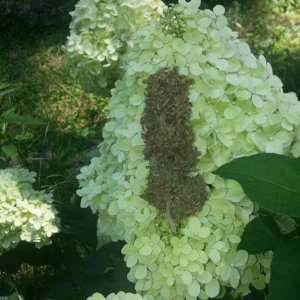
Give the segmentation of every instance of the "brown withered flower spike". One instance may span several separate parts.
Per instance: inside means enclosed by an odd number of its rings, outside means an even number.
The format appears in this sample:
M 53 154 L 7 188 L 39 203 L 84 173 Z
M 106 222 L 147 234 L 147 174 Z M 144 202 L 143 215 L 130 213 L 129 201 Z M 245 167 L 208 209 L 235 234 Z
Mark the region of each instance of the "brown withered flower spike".
M 141 119 L 141 123 L 143 130 L 142 136 L 145 143 L 144 153 L 145 157 L 149 162 L 149 173 L 147 181 L 147 185 L 143 196 L 146 201 L 153 205 L 162 213 L 166 215 L 172 231 L 176 231 L 176 227 L 182 219 L 193 214 L 201 208 L 207 197 L 206 185 L 200 175 L 192 176 L 191 173 L 196 169 L 198 153 L 194 145 L 194 134 L 192 129 L 189 125 L 189 121 L 191 113 L 191 105 L 188 99 L 188 89 L 192 83 L 191 79 L 179 74 L 177 68 L 164 68 L 150 76 L 146 82 L 145 99 L 145 108 Z

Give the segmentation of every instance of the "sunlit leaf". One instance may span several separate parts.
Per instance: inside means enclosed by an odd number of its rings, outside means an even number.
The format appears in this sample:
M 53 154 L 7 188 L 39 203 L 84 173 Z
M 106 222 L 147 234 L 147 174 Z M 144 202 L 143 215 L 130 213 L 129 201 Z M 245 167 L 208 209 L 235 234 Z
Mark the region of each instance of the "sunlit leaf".
M 286 214 L 292 216 L 300 216 L 300 160 L 293 158 L 285 157 L 281 155 L 269 153 L 262 153 L 246 157 L 242 157 L 222 166 L 213 173 L 215 173 L 225 178 L 237 180 L 251 200 L 257 203 L 264 208 L 279 213 Z

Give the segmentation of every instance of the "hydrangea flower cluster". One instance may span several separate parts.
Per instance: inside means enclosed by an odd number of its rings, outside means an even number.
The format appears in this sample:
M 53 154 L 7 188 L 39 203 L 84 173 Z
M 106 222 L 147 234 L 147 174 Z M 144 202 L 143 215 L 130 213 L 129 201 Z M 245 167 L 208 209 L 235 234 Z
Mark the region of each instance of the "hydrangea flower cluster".
M 218 167 L 236 158 L 262 152 L 270 152 L 300 157 L 300 106 L 294 93 L 283 93 L 281 80 L 272 73 L 272 68 L 263 56 L 255 57 L 251 52 L 248 45 L 237 38 L 236 34 L 227 27 L 227 20 L 224 15 L 225 9 L 218 4 L 213 10 L 199 10 L 200 0 L 187 1 L 181 0 L 178 5 L 169 8 L 159 20 L 151 20 L 131 37 L 133 45 L 126 55 L 124 62 L 125 77 L 116 83 L 109 106 L 110 120 L 105 126 L 103 133 L 104 140 L 99 147 L 100 156 L 92 159 L 90 165 L 82 168 L 78 178 L 81 184 L 77 194 L 82 197 L 81 203 L 82 207 L 90 206 L 93 211 L 99 213 L 98 230 L 99 245 L 109 241 L 126 240 L 123 250 L 127 266 L 130 270 L 128 277 L 135 285 L 136 291 L 143 295 L 150 295 L 157 299 L 197 299 L 222 298 L 226 287 L 232 287 L 237 294 L 248 294 L 250 285 L 262 290 L 268 282 L 272 254 L 249 255 L 246 251 L 237 249 L 246 224 L 255 217 L 255 208 L 236 181 L 224 179 L 212 174 Z M 189 99 L 192 109 L 190 121 L 195 137 L 195 146 L 199 152 L 197 168 L 209 189 L 209 196 L 203 207 L 193 215 L 181 221 L 175 232 L 171 232 L 166 216 L 144 200 L 143 196 L 147 183 L 149 162 L 144 159 L 144 143 L 140 121 L 145 105 L 146 78 L 163 68 L 178 67 L 179 72 L 193 80 L 189 90 Z
M 74 74 L 85 88 L 93 92 L 103 91 L 105 87 L 111 88 L 116 80 L 120 78 L 121 74 L 120 65 L 120 59 L 127 49 L 131 34 L 138 28 L 149 20 L 159 15 L 166 6 L 159 0 L 145 0 L 141 1 L 135 0 L 103 0 L 80 0 L 76 5 L 74 10 L 71 14 L 73 18 L 70 27 L 70 34 L 65 48 L 66 58 Z
M 0 253 L 4 250 L 10 249 L 14 247 L 21 241 L 32 242 L 38 247 L 52 243 L 49 238 L 55 233 L 59 232 L 59 222 L 56 209 L 51 205 L 52 199 L 52 194 L 47 194 L 43 191 L 35 191 L 32 186 L 32 183 L 35 182 L 35 173 L 22 168 L 9 168 L 0 170 Z
M 113 293 L 110 294 L 106 297 L 99 293 L 95 293 L 86 300 L 155 300 L 154 298 L 150 296 L 146 296 L 142 297 L 141 295 L 129 293 L 119 292 L 117 294 Z

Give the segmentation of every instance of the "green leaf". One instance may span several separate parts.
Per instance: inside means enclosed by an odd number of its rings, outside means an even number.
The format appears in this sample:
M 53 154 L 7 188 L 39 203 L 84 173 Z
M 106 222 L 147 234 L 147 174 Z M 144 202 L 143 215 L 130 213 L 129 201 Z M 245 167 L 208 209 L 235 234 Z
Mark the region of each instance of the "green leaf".
M 79 205 L 75 205 L 70 203 L 61 203 L 57 205 L 58 212 L 59 210 L 59 215 L 62 221 L 62 225 L 66 228 L 63 229 L 66 230 L 71 234 L 79 241 L 84 244 L 90 247 L 95 249 L 97 244 L 96 232 L 97 228 L 97 216 L 93 214 L 90 209 L 82 209 Z
M 12 158 L 16 158 L 18 156 L 18 152 L 17 148 L 15 144 L 10 143 L 10 144 L 3 145 L 1 149 L 2 153 L 6 155 L 7 157 Z
M 5 278 L 1 278 L 0 282 L 0 300 L 1 300 L 1 298 L 5 298 L 5 296 L 10 296 L 14 291 L 10 284 L 5 280 L 3 279 Z
M 60 300 L 73 299 L 75 298 L 76 290 L 75 286 L 72 283 L 68 277 L 62 274 L 59 275 L 52 278 L 46 282 L 46 286 L 45 289 L 42 294 L 43 294 L 43 299 Z
M 85 291 L 89 290 L 85 298 L 95 292 L 100 291 L 103 293 L 108 294 L 112 292 L 116 293 L 120 291 L 135 293 L 134 285 L 128 281 L 127 276 L 129 270 L 126 266 L 121 250 L 124 245 L 124 242 L 112 242 L 102 247 L 97 251 L 91 254 L 86 258 L 79 271 L 84 275 L 85 280 L 81 282 L 82 287 Z
M 65 260 L 63 266 L 65 272 L 54 276 L 47 281 L 43 290 L 41 299 L 63 300 L 64 299 L 84 299 L 96 292 L 101 292 L 104 294 L 109 294 L 113 292 L 123 291 L 128 292 L 134 292 L 134 286 L 127 278 L 128 269 L 126 266 L 121 250 L 125 242 L 110 243 L 84 257 L 78 253 L 78 249 L 76 249 L 76 241 L 71 241 L 64 249 L 64 256 Z M 65 289 L 62 294 L 59 293 L 60 289 Z
M 294 218 L 294 219 L 297 224 L 299 228 L 300 226 L 300 217 L 296 218 Z
M 0 84 L 0 98 L 1 98 L 6 95 L 13 92 L 18 89 L 21 88 L 21 85 L 7 84 Z
M 53 265 L 60 265 L 60 264 L 62 260 L 62 253 L 60 248 L 55 244 L 54 243 L 48 246 L 45 246 L 39 249 L 34 246 L 34 244 L 24 242 L 20 242 L 17 247 L 13 250 L 16 254 L 22 261 L 26 263 L 34 266 Z
M 15 113 L 15 112 L 11 112 L 7 114 L 3 113 L 1 122 L 5 122 L 10 124 L 23 125 L 43 125 L 44 123 L 43 121 L 39 120 L 28 115 L 21 115 Z
M 82 265 L 84 259 L 81 257 L 76 245 L 77 245 L 77 241 L 73 240 L 69 240 L 67 244 L 65 246 L 63 250 L 64 250 L 64 264 L 66 272 L 66 274 L 74 285 L 80 285 L 85 279 L 85 275 L 81 270 Z
M 4 266 L 7 271 L 11 273 L 16 273 L 19 269 L 22 263 L 26 263 L 34 266 L 53 265 L 59 265 L 62 260 L 62 254 L 60 248 L 56 245 L 54 243 L 48 246 L 45 246 L 40 249 L 36 248 L 34 244 L 25 242 L 20 242 L 15 248 L 8 251 L 4 253 L 0 256 L 0 264 Z
M 269 300 L 294 300 L 299 299 L 300 273 L 300 238 L 293 238 L 295 239 L 286 240 L 275 250 L 271 266 L 271 276 L 269 288 Z
M 282 237 L 279 229 L 275 221 L 269 215 L 264 217 L 259 217 L 254 219 L 246 225 L 244 232 L 241 239 L 241 243 L 239 245 L 239 249 L 245 249 L 249 254 L 253 254 L 258 253 L 269 250 L 274 250 L 281 242 L 283 237 Z
M 279 213 L 286 214 L 292 216 L 300 216 L 300 160 L 293 158 L 285 157 L 281 155 L 268 153 L 263 153 L 246 157 L 242 157 L 222 166 L 214 172 L 216 174 L 228 179 L 233 179 L 239 182 L 250 199 L 266 209 Z
M 22 261 L 16 254 L 14 250 L 16 249 L 14 249 L 3 253 L 0 257 L 0 265 L 4 267 L 7 272 L 12 273 L 16 273 L 19 269 L 22 263 Z

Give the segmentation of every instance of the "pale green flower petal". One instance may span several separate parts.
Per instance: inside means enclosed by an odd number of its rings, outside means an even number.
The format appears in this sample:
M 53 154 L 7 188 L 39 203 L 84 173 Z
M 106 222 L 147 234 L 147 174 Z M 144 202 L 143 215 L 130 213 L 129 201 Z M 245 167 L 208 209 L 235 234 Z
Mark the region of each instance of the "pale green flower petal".
M 298 158 L 300 155 L 300 143 L 295 143 L 293 146 L 291 151 L 294 157 Z
M 220 290 L 220 286 L 218 280 L 214 279 L 211 282 L 205 285 L 205 291 L 210 298 L 214 298 L 219 294 Z
M 235 267 L 240 267 L 246 264 L 248 259 L 248 253 L 244 250 L 239 250 L 236 254 L 236 255 L 232 263 Z
M 148 272 L 146 267 L 142 265 L 139 265 L 136 270 L 135 273 L 135 277 L 138 279 L 143 279 L 147 276 L 147 272 Z
M 200 283 L 205 284 L 206 284 L 212 281 L 212 274 L 206 271 L 205 271 L 199 276 L 197 277 L 199 278 L 197 278 Z
M 118 294 L 113 293 L 109 294 L 106 298 L 101 294 L 99 293 L 95 293 L 91 296 L 86 299 L 88 300 L 154 300 L 154 298 L 153 297 L 149 295 L 143 296 L 136 294 L 121 292 L 116 293 Z
M 258 279 L 253 280 L 251 283 L 255 288 L 259 290 L 263 290 L 265 288 L 266 284 L 265 277 L 262 275 L 260 275 Z
M 263 107 L 263 102 L 262 98 L 257 95 L 253 94 L 252 99 L 252 101 L 255 107 L 259 108 Z
M 213 12 L 217 15 L 220 16 L 218 15 L 223 15 L 225 12 L 225 8 L 221 5 L 217 5 L 213 8 Z
M 186 271 L 183 272 L 181 277 L 183 282 L 185 283 L 183 284 L 190 285 L 192 283 L 193 279 L 193 278 L 190 272 Z
M 211 260 L 215 263 L 216 263 L 220 262 L 221 258 L 221 256 L 219 252 L 220 251 L 218 251 L 214 249 L 210 250 L 209 254 L 208 254 Z
M 93 295 L 87 298 L 87 300 L 105 300 L 105 298 L 102 294 L 98 293 L 94 293 Z
M 193 297 L 197 297 L 199 295 L 200 291 L 200 286 L 198 282 L 194 280 L 188 287 L 188 291 L 189 295 Z
M 240 276 L 240 275 L 237 269 L 236 268 L 232 268 L 230 273 L 229 280 L 230 283 L 233 288 L 237 288 L 238 284 L 239 284 Z

